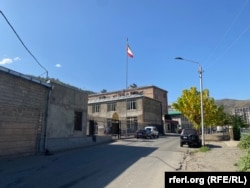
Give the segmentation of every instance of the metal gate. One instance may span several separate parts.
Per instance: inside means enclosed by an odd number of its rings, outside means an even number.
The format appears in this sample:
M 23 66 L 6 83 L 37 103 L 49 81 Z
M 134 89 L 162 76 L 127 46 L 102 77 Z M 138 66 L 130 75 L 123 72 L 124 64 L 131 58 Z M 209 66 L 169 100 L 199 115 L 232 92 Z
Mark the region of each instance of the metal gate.
M 113 136 L 117 136 L 118 138 L 119 140 L 121 136 L 121 124 L 119 120 L 116 120 L 112 119 L 111 133 Z

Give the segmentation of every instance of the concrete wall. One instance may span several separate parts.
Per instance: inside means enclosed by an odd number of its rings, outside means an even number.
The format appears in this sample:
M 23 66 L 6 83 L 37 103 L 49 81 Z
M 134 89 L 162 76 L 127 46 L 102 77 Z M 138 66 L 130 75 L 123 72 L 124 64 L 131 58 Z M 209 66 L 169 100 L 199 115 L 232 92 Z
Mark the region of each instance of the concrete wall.
M 88 101 L 88 94 L 85 92 L 76 88 L 54 83 L 52 83 L 52 89 L 49 100 L 48 121 L 47 120 L 46 137 L 44 138 L 46 141 L 44 146 L 48 151 L 52 152 L 70 149 L 91 145 L 101 142 L 109 141 L 112 139 L 107 137 L 94 139 L 86 134 L 88 123 L 87 115 Z M 75 114 L 76 110 L 78 112 L 82 112 L 82 130 L 75 130 L 74 126 Z
M 46 150 L 53 152 L 93 145 L 105 142 L 111 142 L 113 138 L 109 136 L 95 137 L 86 135 L 86 129 L 88 125 L 87 115 L 88 99 L 88 95 L 83 91 L 67 85 L 59 84 L 53 82 L 50 84 L 43 82 L 30 76 L 25 75 L 0 66 L 0 158 L 10 158 L 37 154 L 45 152 Z M 74 130 L 75 111 L 82 112 L 82 130 Z
M 39 151 L 40 141 L 39 137 L 43 128 L 45 124 L 45 121 L 47 98 L 49 90 L 49 86 L 22 74 L 0 67 L 0 157 L 4 157 L 19 156 L 35 154 Z
M 160 101 L 152 100 L 151 100 L 148 98 L 144 98 L 143 102 L 144 122 L 149 122 L 149 123 L 151 122 L 157 124 L 162 124 L 162 118 L 161 120 L 162 114 L 161 109 L 161 105 Z

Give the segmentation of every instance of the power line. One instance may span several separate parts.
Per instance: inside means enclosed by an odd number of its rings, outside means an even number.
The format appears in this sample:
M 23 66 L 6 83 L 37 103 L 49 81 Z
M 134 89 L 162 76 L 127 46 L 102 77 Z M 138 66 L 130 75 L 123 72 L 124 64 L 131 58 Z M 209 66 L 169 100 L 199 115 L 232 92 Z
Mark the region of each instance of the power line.
M 20 37 L 15 30 L 6 17 L 0 9 L 0 12 L 6 21 L 13 31 L 23 46 L 33 58 L 41 68 L 45 70 L 46 74 L 46 78 L 48 78 L 48 73 L 47 69 L 45 69 L 37 59 L 26 46 Z
M 218 48 L 224 39 L 225 39 L 229 32 L 232 28 L 235 23 L 239 17 L 243 10 L 246 6 L 248 4 L 248 0 L 246 0 L 244 4 L 243 4 L 235 17 L 232 21 L 230 25 L 224 34 L 222 38 L 215 48 L 214 48 L 213 52 L 215 52 Z M 225 52 L 227 51 L 232 47 L 235 42 L 239 40 L 239 38 L 249 29 L 249 25 L 245 30 L 246 31 L 243 31 L 237 39 L 232 42 L 229 46 L 224 52 L 223 54 L 227 53 Z M 213 62 L 214 62 L 219 59 L 222 55 L 220 55 L 220 56 L 216 58 Z M 212 55 L 212 53 L 211 53 L 208 58 L 209 59 Z M 211 66 L 211 63 L 210 64 Z
M 224 51 L 224 53 L 223 53 L 214 60 L 215 63 L 216 61 L 217 60 L 222 57 L 222 56 L 226 54 L 226 52 L 230 51 L 228 50 L 231 49 L 232 46 L 238 41 L 239 41 L 239 40 L 250 28 L 250 24 L 249 24 L 246 29 L 241 32 L 237 38 L 233 41 L 232 42 Z

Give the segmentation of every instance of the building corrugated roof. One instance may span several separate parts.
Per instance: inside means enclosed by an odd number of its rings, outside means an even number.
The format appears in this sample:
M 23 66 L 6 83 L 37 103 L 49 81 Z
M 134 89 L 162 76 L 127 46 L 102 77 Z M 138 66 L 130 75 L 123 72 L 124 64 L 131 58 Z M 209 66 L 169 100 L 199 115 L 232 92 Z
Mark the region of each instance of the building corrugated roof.
M 181 115 L 182 113 L 176 110 L 169 110 L 168 113 L 170 115 Z

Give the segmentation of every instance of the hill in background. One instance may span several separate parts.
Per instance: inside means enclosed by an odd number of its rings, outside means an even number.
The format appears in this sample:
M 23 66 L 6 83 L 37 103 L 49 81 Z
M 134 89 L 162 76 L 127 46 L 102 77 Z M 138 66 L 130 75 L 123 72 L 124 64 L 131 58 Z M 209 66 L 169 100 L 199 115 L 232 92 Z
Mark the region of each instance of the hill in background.
M 250 108 L 250 100 L 243 100 L 227 99 L 223 99 L 219 100 L 215 100 L 215 103 L 219 106 L 224 106 L 224 112 L 231 114 L 235 108 Z

